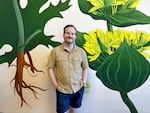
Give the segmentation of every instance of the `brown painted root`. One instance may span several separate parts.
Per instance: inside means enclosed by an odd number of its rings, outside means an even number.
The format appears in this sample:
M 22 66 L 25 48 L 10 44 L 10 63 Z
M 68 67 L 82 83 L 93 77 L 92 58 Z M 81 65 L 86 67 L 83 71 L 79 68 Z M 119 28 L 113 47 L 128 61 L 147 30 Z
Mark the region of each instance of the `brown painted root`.
M 17 66 L 15 67 L 17 67 L 15 76 L 11 81 L 11 82 L 14 81 L 15 81 L 15 82 L 14 86 L 15 90 L 20 98 L 21 100 L 21 108 L 23 105 L 23 103 L 27 103 L 25 104 L 29 105 L 24 98 L 23 93 L 23 88 L 26 89 L 28 89 L 33 92 L 34 97 L 37 99 L 38 99 L 37 96 L 38 92 L 35 91 L 35 89 L 38 89 L 42 91 L 46 91 L 46 89 L 42 89 L 42 88 L 36 86 L 28 85 L 26 83 L 23 79 L 23 70 L 24 66 L 30 67 L 30 68 L 33 73 L 36 72 L 42 72 L 44 71 L 37 70 L 33 65 L 32 59 L 30 54 L 31 53 L 27 52 L 27 55 L 29 59 L 30 64 L 26 63 L 24 58 L 24 54 L 22 51 L 19 55 L 18 53 L 17 60 L 17 64 L 16 62 Z

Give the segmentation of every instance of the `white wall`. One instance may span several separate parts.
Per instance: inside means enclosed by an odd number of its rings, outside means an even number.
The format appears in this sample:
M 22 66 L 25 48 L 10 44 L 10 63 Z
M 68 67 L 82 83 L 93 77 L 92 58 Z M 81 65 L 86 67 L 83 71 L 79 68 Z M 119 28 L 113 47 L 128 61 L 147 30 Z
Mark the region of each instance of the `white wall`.
M 50 47 L 49 49 L 41 45 L 38 46 L 31 51 L 32 58 L 33 56 L 33 61 L 38 68 L 42 69 L 45 73 L 37 73 L 31 77 L 25 68 L 24 73 L 24 78 L 27 82 L 40 87 L 49 89 L 45 92 L 39 91 L 39 100 L 35 99 L 32 94 L 29 90 L 24 90 L 24 96 L 27 101 L 32 107 L 29 107 L 25 105 L 20 109 L 20 100 L 18 96 L 14 93 L 13 84 L 10 84 L 10 82 L 13 78 L 15 74 L 15 66 L 10 66 L 8 69 L 8 63 L 0 64 L 0 112 L 7 113 L 55 113 L 55 103 L 56 105 L 55 99 L 56 99 L 55 95 L 55 91 L 50 82 L 47 72 L 46 67 L 49 53 L 52 48 Z M 89 93 L 85 94 L 83 100 L 83 104 L 81 108 L 76 110 L 76 113 L 131 113 L 123 102 L 118 92 L 111 90 L 104 86 L 100 80 L 95 76 L 95 72 L 89 68 L 88 79 L 91 83 L 91 87 Z M 63 41 L 62 34 L 63 27 L 67 24 L 74 24 L 80 32 L 81 31 L 87 32 L 97 28 L 106 29 L 106 23 L 100 20 L 98 21 L 93 20 L 91 17 L 80 12 L 77 4 L 77 0 L 71 0 L 72 7 L 62 13 L 64 17 L 63 19 L 55 18 L 49 21 L 48 22 L 45 27 L 45 34 L 50 35 L 54 34 L 56 36 L 53 40 Z M 139 113 L 149 113 L 150 109 L 149 107 L 150 101 L 150 97 L 149 99 L 150 93 L 149 89 L 150 83 L 150 78 L 141 87 L 129 93 L 129 96 L 135 105 Z M 149 8 L 150 0 L 141 0 L 137 8 L 146 14 L 150 16 L 150 6 Z M 143 30 L 150 33 L 150 25 L 138 25 L 134 26 L 125 28 L 131 30 L 138 29 Z M 0 51 L 1 54 L 4 49 Z M 15 65 L 15 61 L 12 63 Z M 54 0 L 57 1 L 59 0 Z

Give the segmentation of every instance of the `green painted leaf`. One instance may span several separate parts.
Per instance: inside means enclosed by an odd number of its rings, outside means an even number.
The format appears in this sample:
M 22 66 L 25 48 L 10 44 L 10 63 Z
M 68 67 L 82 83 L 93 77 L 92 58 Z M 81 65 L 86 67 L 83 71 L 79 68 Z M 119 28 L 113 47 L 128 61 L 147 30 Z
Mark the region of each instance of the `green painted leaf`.
M 77 45 L 82 48 L 84 49 L 83 46 L 85 42 L 85 40 L 83 36 L 85 33 L 77 31 L 76 36 L 76 45 Z
M 150 24 L 150 16 L 148 16 L 141 12 L 137 10 L 133 9 L 128 9 L 130 10 L 120 11 L 113 15 L 107 18 L 110 24 L 111 23 L 113 25 L 121 27 L 132 26 L 130 25 L 145 24 Z
M 96 74 L 98 78 L 102 81 L 104 85 L 111 89 L 116 90 L 123 93 L 127 93 L 134 89 L 135 89 L 139 87 L 148 79 L 150 72 L 150 67 L 149 69 L 150 64 L 144 56 L 143 56 L 133 48 L 129 46 L 126 42 L 123 42 L 119 48 L 111 55 L 105 59 L 103 63 L 99 67 Z
M 11 45 L 11 46 L 16 45 L 17 45 L 17 34 L 18 36 L 17 31 L 17 22 L 13 7 L 12 1 L 8 0 L 0 0 L 0 49 L 4 44 L 8 44 L 7 43 Z
M 47 22 L 48 21 L 53 18 L 56 17 L 58 17 L 63 18 L 63 17 L 60 12 L 63 11 L 67 10 L 70 6 L 69 4 L 70 0 L 66 0 L 65 2 L 60 1 L 57 5 L 53 6 L 55 5 L 50 4 L 48 8 L 46 9 L 41 13 L 39 13 L 40 8 L 48 1 L 46 0 L 37 0 L 39 1 L 33 0 L 28 0 L 28 4 L 26 8 L 22 9 L 18 4 L 20 0 L 13 1 L 7 0 L 0 0 L 0 48 L 5 44 L 9 44 L 13 49 L 11 52 L 4 55 L 0 56 L 0 64 L 6 62 L 10 63 L 8 64 L 10 65 L 14 59 L 15 59 L 18 54 L 18 52 L 22 51 L 26 52 L 31 50 L 37 46 L 37 45 L 42 44 L 46 46 L 50 45 L 49 44 L 54 47 L 60 44 L 61 43 L 53 41 L 50 39 L 54 36 L 53 35 L 49 36 L 45 36 L 44 33 L 44 27 Z
M 4 54 L 6 55 L 1 55 L 0 58 L 0 63 L 8 62 L 9 66 L 10 66 L 10 65 L 15 58 L 16 58 L 15 53 L 16 55 L 16 51 L 12 50 L 11 52 L 7 53 Z
M 144 45 L 144 47 L 149 46 L 150 46 L 150 41 Z
M 120 27 L 124 27 L 133 25 L 142 24 L 150 24 L 150 16 L 148 16 L 141 12 L 135 9 L 128 8 L 123 10 L 122 9 L 123 6 L 122 5 L 118 6 L 118 10 L 114 13 L 116 14 L 112 14 L 112 8 L 111 4 L 105 4 L 105 7 L 100 8 L 96 11 L 92 13 L 89 12 L 89 10 L 93 7 L 88 1 L 84 0 L 78 0 L 79 7 L 82 12 L 92 17 L 93 19 L 98 20 L 105 20 L 112 25 Z
M 12 46 L 13 47 L 13 51 L 10 53 L 8 53 L 4 55 L 0 56 L 0 64 L 6 62 L 8 62 L 10 64 L 14 59 L 16 57 L 17 49 L 18 41 L 17 43 L 18 37 L 17 22 L 16 17 L 15 15 L 13 6 L 12 1 L 8 0 L 0 0 L 0 49 L 4 44 L 8 44 Z
M 111 11 L 111 8 L 107 6 L 106 8 L 101 8 L 99 9 L 99 13 L 100 14 L 96 15 L 92 13 L 89 13 L 89 10 L 93 7 L 90 3 L 85 0 L 78 0 L 78 4 L 81 11 L 82 12 L 90 16 L 94 19 L 97 20 L 101 20 L 99 19 L 104 20 L 106 20 L 106 14 L 103 12 L 107 12 L 108 14 L 108 11 Z
M 62 15 L 60 13 L 61 11 L 65 11 L 66 10 L 70 7 L 69 4 L 70 0 L 66 0 L 63 4 L 61 1 L 55 6 L 51 4 L 50 5 L 50 6 L 41 13 L 39 15 L 39 10 L 41 7 L 47 0 L 38 0 L 38 2 L 35 0 L 29 0 L 29 2 L 28 6 L 24 9 L 21 10 L 22 15 L 25 29 L 25 39 L 29 39 L 27 38 L 36 31 L 40 29 L 42 30 L 42 34 L 43 33 L 44 27 L 48 20 L 49 20 L 55 17 L 59 17 L 62 18 Z
M 38 45 L 40 44 L 44 45 L 48 47 L 48 45 L 51 45 L 53 47 L 60 45 L 62 43 L 53 41 L 50 39 L 54 37 L 52 36 L 45 36 L 41 33 L 37 35 L 33 38 L 32 39 L 26 46 L 25 44 L 25 51 L 28 51 L 32 49 Z

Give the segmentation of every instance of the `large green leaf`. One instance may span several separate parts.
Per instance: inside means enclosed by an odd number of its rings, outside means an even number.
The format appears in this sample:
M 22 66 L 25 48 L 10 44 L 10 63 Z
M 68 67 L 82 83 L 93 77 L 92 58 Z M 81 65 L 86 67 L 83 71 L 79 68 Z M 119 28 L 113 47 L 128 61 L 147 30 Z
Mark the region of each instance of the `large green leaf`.
M 46 9 L 41 13 L 39 13 L 40 8 L 48 1 L 46 0 L 28 0 L 28 4 L 26 8 L 22 9 L 19 5 L 19 1 L 21 0 L 12 1 L 8 0 L 0 0 L 0 49 L 4 44 L 8 44 L 11 45 L 13 49 L 11 52 L 4 55 L 0 56 L 0 64 L 5 62 L 9 62 L 7 63 L 11 64 L 18 54 L 20 48 L 25 52 L 29 51 L 35 47 L 39 44 L 44 44 L 42 45 L 48 46 L 49 44 L 53 46 L 56 46 L 60 44 L 61 43 L 53 41 L 50 39 L 54 36 L 53 35 L 49 36 L 45 36 L 44 33 L 44 27 L 48 20 L 53 19 L 51 18 L 58 17 L 63 18 L 63 17 L 60 12 L 63 11 L 67 10 L 70 6 L 69 4 L 70 0 L 66 0 L 65 2 L 60 1 L 57 5 L 53 6 L 55 5 L 50 4 L 48 8 Z M 15 4 L 14 6 L 14 3 L 18 3 L 17 5 Z
M 137 10 L 133 9 L 127 9 L 129 10 L 121 11 L 120 11 L 109 17 L 107 19 L 109 22 L 110 23 L 113 25 L 121 27 L 132 26 L 130 25 L 145 24 L 150 24 L 150 16 L 148 16 L 141 12 Z
M 9 66 L 12 62 L 16 57 L 15 54 L 16 56 L 16 51 L 14 50 L 10 51 L 12 52 L 5 53 L 5 54 L 0 56 L 0 63 L 8 62 Z
M 98 20 L 103 19 L 101 20 L 106 20 L 105 15 L 105 13 L 104 13 L 106 9 L 107 9 L 108 12 L 108 9 L 107 8 L 109 8 L 111 11 L 111 7 L 110 9 L 109 7 L 105 8 L 104 10 L 104 8 L 100 8 L 99 10 L 99 14 L 98 15 L 92 14 L 94 13 L 89 13 L 89 10 L 93 7 L 90 3 L 85 0 L 78 0 L 78 4 L 81 11 L 82 12 L 90 16 L 94 19 Z
M 13 6 L 12 1 L 8 0 L 0 0 L 0 49 L 4 44 L 8 44 L 12 46 L 13 47 L 13 51 L 12 49 L 11 53 L 7 53 L 4 55 L 0 56 L 0 63 L 8 62 L 9 64 L 13 61 L 16 56 L 17 47 L 18 43 L 16 40 L 18 40 L 18 35 L 17 22 L 16 17 L 15 15 Z
M 7 43 L 11 45 L 12 46 L 13 46 L 17 45 L 17 41 L 15 40 L 18 40 L 17 37 L 18 39 L 18 35 L 17 30 L 18 32 L 17 26 L 17 22 L 16 17 L 15 15 L 13 6 L 12 1 L 8 0 L 0 0 L 0 48 L 4 45 L 2 44 L 7 44 Z
M 134 9 L 128 8 L 123 10 L 122 7 L 123 7 L 122 5 L 118 6 L 118 7 L 117 11 L 113 14 L 112 13 L 112 8 L 111 4 L 107 3 L 106 2 L 105 6 L 98 9 L 94 12 L 90 13 L 89 10 L 93 7 L 88 1 L 84 0 L 78 0 L 79 7 L 82 12 L 92 17 L 93 19 L 98 20 L 105 20 L 110 24 L 115 25 L 113 26 L 124 27 L 133 25 L 142 24 L 150 24 L 150 16 L 148 16 L 141 12 L 133 8 Z
M 61 1 L 55 6 L 52 4 L 50 4 L 48 8 L 41 13 L 39 15 L 39 11 L 41 7 L 47 0 L 39 0 L 38 2 L 35 0 L 30 0 L 28 6 L 24 9 L 21 10 L 23 19 L 24 20 L 25 30 L 25 37 L 26 41 L 30 39 L 29 37 L 34 33 L 38 31 L 40 29 L 43 31 L 41 32 L 35 36 L 34 37 L 27 45 L 25 51 L 28 51 L 35 47 L 36 45 L 41 44 L 48 46 L 48 44 L 55 46 L 59 45 L 59 43 L 51 40 L 52 36 L 49 37 L 44 35 L 44 26 L 47 22 L 49 20 L 55 17 L 59 17 L 62 18 L 62 15 L 60 13 L 61 11 L 65 11 L 66 10 L 70 7 L 69 4 L 70 0 L 66 0 L 66 1 L 62 3 Z
M 25 28 L 25 37 L 27 40 L 29 36 L 33 33 L 39 29 L 44 29 L 44 25 L 48 22 L 47 21 L 55 17 L 59 17 L 62 18 L 62 14 L 61 16 L 60 12 L 66 10 L 71 6 L 68 5 L 70 1 L 71 0 L 66 0 L 63 4 L 61 1 L 55 6 L 51 4 L 50 5 L 48 8 L 41 13 L 39 15 L 39 10 L 41 7 L 47 0 L 29 0 L 28 6 L 26 8 L 21 10 L 22 15 Z
M 85 33 L 77 31 L 76 36 L 76 45 L 77 45 L 82 48 L 84 49 L 83 46 L 85 42 L 84 36 L 83 36 Z
M 37 35 L 33 38 L 32 39 L 26 46 L 25 44 L 25 51 L 29 51 L 30 50 L 36 46 L 40 44 L 44 45 L 48 47 L 48 45 L 51 45 L 53 47 L 60 45 L 62 43 L 53 41 L 50 39 L 54 37 L 52 36 L 45 36 L 41 33 Z

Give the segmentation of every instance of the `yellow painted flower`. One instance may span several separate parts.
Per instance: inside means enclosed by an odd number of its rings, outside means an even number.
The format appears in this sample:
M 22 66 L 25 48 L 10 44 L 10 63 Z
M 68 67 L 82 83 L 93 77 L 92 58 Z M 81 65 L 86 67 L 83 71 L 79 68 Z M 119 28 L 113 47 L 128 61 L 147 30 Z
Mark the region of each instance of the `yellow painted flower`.
M 86 0 L 89 1 L 93 6 L 89 11 L 89 12 L 93 12 L 100 8 L 104 7 L 104 0 Z
M 114 5 L 120 5 L 124 4 L 129 0 L 111 0 L 113 1 L 111 5 L 113 6 Z
M 141 0 L 127 0 L 128 2 L 127 1 L 125 5 L 127 5 L 127 8 L 135 8 L 138 4 L 140 1 Z
M 96 35 L 94 31 L 90 31 L 88 34 L 84 34 L 84 39 L 85 37 L 86 43 L 84 45 L 84 49 L 86 50 L 88 54 L 90 54 L 88 57 L 89 61 L 93 61 L 94 60 L 98 57 L 101 52 L 100 46 L 99 46 Z
M 101 52 L 101 48 L 98 42 L 98 38 L 104 44 L 106 48 L 106 52 L 111 55 L 115 50 L 119 48 L 121 43 L 125 41 L 127 42 L 127 44 L 134 48 L 144 56 L 144 57 L 149 58 L 150 58 L 150 55 L 144 51 L 149 50 L 150 50 L 150 46 L 143 46 L 146 44 L 150 41 L 150 34 L 145 33 L 147 32 L 136 30 L 135 32 L 133 31 L 121 30 L 119 29 L 115 30 L 112 32 L 106 31 L 105 33 L 103 30 L 97 29 L 92 31 L 91 30 L 88 34 L 84 34 L 84 37 L 86 41 L 84 45 L 84 48 L 89 55 L 88 56 L 89 61 L 93 61 L 97 59 L 99 56 Z
M 86 0 L 89 2 L 94 6 L 89 10 L 89 13 L 97 14 L 97 10 L 104 7 L 108 6 L 112 6 L 112 14 L 116 13 L 117 9 L 118 4 L 119 5 L 121 5 L 126 6 L 123 8 L 135 8 L 139 2 L 141 0 Z

